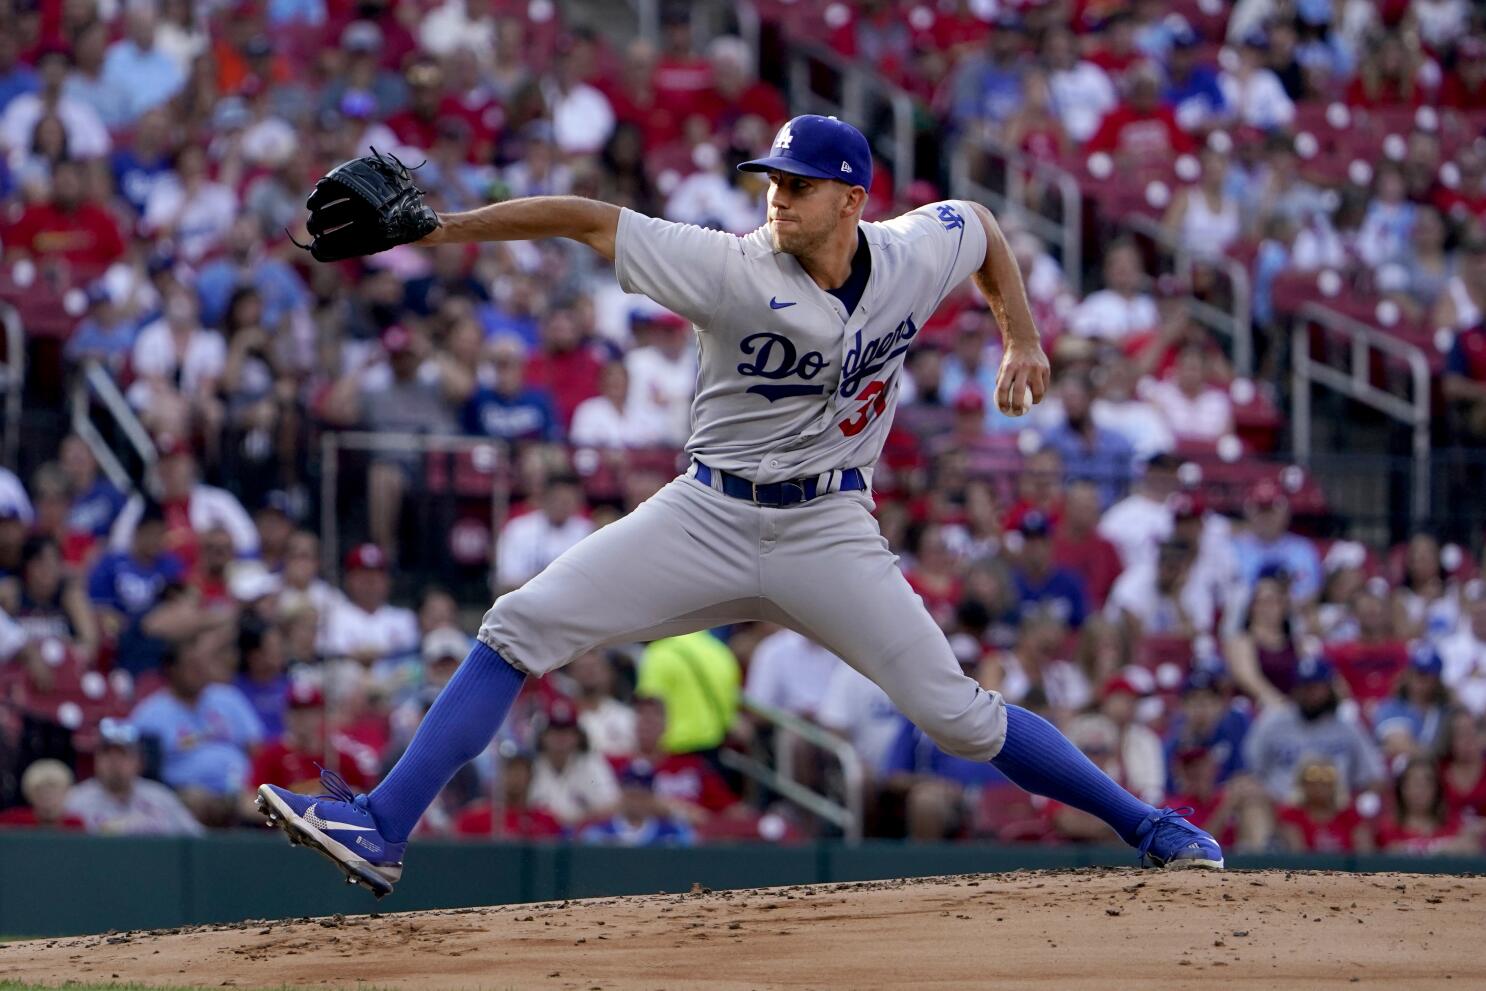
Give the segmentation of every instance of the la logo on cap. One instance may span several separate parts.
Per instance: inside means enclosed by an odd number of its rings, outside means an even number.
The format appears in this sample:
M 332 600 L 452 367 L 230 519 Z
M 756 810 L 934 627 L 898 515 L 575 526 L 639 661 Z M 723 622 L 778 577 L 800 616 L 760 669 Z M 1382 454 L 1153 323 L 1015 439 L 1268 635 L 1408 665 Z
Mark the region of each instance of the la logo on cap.
M 775 138 L 775 147 L 782 150 L 789 148 L 792 141 L 792 133 L 789 125 L 787 123 Z

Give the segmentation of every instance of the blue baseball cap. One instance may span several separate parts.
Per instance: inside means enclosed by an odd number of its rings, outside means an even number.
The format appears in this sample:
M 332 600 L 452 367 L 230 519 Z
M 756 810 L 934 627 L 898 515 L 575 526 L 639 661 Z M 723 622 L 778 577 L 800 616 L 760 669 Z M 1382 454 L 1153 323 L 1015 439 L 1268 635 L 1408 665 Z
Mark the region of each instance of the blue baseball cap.
M 1415 645 L 1410 653 L 1410 666 L 1419 674 L 1438 676 L 1442 674 L 1443 662 L 1438 652 L 1426 642 Z
M 775 136 L 769 156 L 737 165 L 739 171 L 762 172 L 774 170 L 820 179 L 833 179 L 870 189 L 872 174 L 871 152 L 865 136 L 852 125 L 836 118 L 811 114 L 798 116 L 787 122 Z
M 1321 656 L 1308 656 L 1299 661 L 1296 672 L 1296 685 L 1303 685 L 1321 683 L 1329 683 L 1335 679 L 1335 669 L 1329 660 Z

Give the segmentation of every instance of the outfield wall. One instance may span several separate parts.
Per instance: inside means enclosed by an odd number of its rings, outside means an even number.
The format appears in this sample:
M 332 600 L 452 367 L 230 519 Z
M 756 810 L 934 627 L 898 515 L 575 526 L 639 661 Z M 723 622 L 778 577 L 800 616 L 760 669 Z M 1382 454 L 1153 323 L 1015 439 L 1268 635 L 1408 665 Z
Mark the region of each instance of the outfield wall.
M 689 891 L 695 882 L 716 889 L 1042 868 L 1134 865 L 1131 851 L 1104 847 L 1056 847 L 870 842 L 851 847 L 835 842 L 789 846 L 711 845 L 701 848 L 632 849 L 554 844 L 481 843 L 418 841 L 411 847 L 406 876 L 394 894 L 377 903 L 364 889 L 345 884 L 331 865 L 307 851 L 287 846 L 281 835 L 246 831 L 194 839 L 100 838 L 58 833 L 7 831 L 0 834 L 0 936 L 47 936 L 338 913 L 392 912 L 611 895 Z M 1233 856 L 1229 867 L 1486 873 L 1486 858 Z M 4 956 L 0 946 L 0 979 L 5 975 Z

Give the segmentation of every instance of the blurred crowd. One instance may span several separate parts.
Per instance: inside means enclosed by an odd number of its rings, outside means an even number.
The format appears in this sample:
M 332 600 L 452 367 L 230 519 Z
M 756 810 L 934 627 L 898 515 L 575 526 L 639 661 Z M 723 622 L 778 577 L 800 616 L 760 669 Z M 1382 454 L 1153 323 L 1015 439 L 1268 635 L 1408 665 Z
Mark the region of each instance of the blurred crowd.
M 365 789 L 391 765 L 468 648 L 472 614 L 669 481 L 688 430 L 697 348 L 685 321 L 621 290 L 606 264 L 565 242 L 402 248 L 366 260 L 315 266 L 282 233 L 301 233 L 303 196 L 325 169 L 375 146 L 409 163 L 437 209 L 464 209 L 506 197 L 571 192 L 742 234 L 763 220 L 762 186 L 731 166 L 765 148 L 790 109 L 738 36 L 697 37 L 684 7 L 665 8 L 658 44 L 616 42 L 550 3 L 274 0 L 229 3 L 0 0 L 0 283 L 79 292 L 63 349 L 68 371 L 98 361 L 151 436 L 157 459 L 140 491 L 101 467 L 87 438 L 72 434 L 25 479 L 0 469 L 0 823 L 183 834 L 252 823 L 250 789 L 262 780 L 313 789 L 320 764 Z M 1392 549 L 1331 539 L 1324 496 L 1303 472 L 1251 457 L 1274 449 L 1280 397 L 1268 382 L 1237 377 L 1219 341 L 1190 315 L 1197 280 L 1154 279 L 1142 243 L 1120 237 L 1100 246 L 1094 290 L 1078 297 L 1049 247 L 1008 219 L 1006 226 L 1056 369 L 1053 395 L 1027 419 L 1004 418 L 989 401 L 1000 356 L 996 324 L 969 286 L 924 326 L 902 383 L 897 422 L 874 483 L 880 523 L 906 575 L 974 678 L 1057 721 L 1087 753 L 1143 799 L 1182 806 L 1236 850 L 1475 852 L 1486 833 L 1486 592 L 1471 552 L 1422 532 Z M 1485 166 L 1479 138 L 1486 55 L 1475 13 L 1461 2 L 1246 2 L 1192 7 L 1139 3 L 758 5 L 763 16 L 877 66 L 961 136 L 995 135 L 1093 180 L 1101 154 L 1116 177 L 1186 171 L 1155 215 L 1197 253 L 1233 251 L 1255 266 L 1258 328 L 1275 322 L 1285 279 L 1325 269 L 1445 330 L 1446 393 L 1470 410 L 1486 393 Z M 1109 839 L 1099 823 L 1019 794 L 992 769 L 938 752 L 869 681 L 797 633 L 754 624 L 586 655 L 528 690 L 499 739 L 452 784 L 419 828 L 427 835 L 549 837 L 638 844 L 816 836 L 820 824 L 738 774 L 726 752 L 773 753 L 770 723 L 739 707 L 742 698 L 810 720 L 847 741 L 869 773 L 868 835 L 1078 843 Z M 416 444 L 391 445 L 348 463 L 333 521 L 319 504 L 321 434 L 343 429 L 487 442 L 511 470 L 458 503 L 452 526 L 419 515 L 434 464 Z M 1338 148 L 1333 103 L 1358 119 L 1407 110 L 1403 144 L 1360 175 Z M 441 544 L 493 575 L 485 595 L 402 580 Z M 883 167 L 868 212 L 881 218 L 941 196 L 942 162 L 928 162 L 900 196 Z M 837 788 L 830 764 L 811 752 L 793 763 L 813 787 Z M 491 486 L 510 496 L 491 519 Z

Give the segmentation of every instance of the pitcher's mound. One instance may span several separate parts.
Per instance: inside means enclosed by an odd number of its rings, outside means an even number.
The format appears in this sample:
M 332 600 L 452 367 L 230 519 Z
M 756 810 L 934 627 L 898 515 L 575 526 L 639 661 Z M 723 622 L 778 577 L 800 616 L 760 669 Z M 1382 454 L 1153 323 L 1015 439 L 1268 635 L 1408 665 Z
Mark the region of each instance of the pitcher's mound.
M 359 984 L 401 989 L 604 989 L 608 991 L 791 989 L 1045 988 L 1050 989 L 1331 988 L 1458 989 L 1486 987 L 1486 880 L 1477 877 L 1297 872 L 1083 870 L 1000 874 L 577 901 L 393 915 L 341 917 L 20 943 L 0 948 L 0 976 L 24 982 L 115 981 L 174 986 L 352 988 Z

